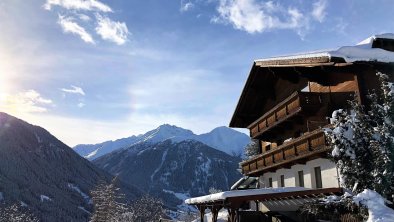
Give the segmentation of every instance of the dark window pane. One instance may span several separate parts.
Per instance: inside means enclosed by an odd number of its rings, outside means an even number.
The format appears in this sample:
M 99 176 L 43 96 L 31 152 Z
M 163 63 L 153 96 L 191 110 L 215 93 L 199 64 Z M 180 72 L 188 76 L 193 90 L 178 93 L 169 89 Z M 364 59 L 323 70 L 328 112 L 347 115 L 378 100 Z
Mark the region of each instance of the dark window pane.
M 304 176 L 303 171 L 298 171 L 298 177 L 299 185 L 298 183 L 299 187 L 304 187 Z
M 316 188 L 322 188 L 322 182 L 321 173 L 321 169 L 320 167 L 316 167 L 314 168 L 315 178 L 316 184 Z
M 280 187 L 284 187 L 285 185 L 284 179 L 284 175 L 281 175 L 280 178 Z
M 269 178 L 269 187 L 273 187 L 272 184 L 272 178 Z

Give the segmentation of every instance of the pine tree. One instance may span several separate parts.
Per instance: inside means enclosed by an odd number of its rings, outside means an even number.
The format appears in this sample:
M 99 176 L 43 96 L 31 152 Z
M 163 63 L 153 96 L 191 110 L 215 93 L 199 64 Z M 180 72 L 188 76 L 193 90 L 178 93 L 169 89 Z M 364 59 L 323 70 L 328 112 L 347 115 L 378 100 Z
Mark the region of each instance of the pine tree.
M 133 202 L 130 207 L 128 212 L 123 215 L 123 219 L 126 221 L 138 222 L 155 221 L 159 221 L 161 217 L 162 218 L 164 210 L 163 208 L 163 204 L 161 200 L 147 195 L 146 195 Z
M 3 205 L 2 207 L 0 204 L 0 221 L 15 222 L 38 222 L 39 220 L 32 214 L 25 209 L 24 209 L 17 204 L 12 204 L 14 205 L 7 206 L 7 207 Z
M 353 109 L 352 111 L 338 110 L 333 113 L 332 119 L 333 129 L 326 132 L 329 140 L 333 146 L 332 157 L 334 161 L 337 165 L 341 175 L 342 175 L 341 181 L 342 185 L 357 192 L 361 192 L 373 179 L 370 173 L 373 168 L 372 164 L 370 160 L 372 154 L 369 148 L 370 134 L 368 130 L 369 119 L 368 115 L 365 115 L 364 108 L 356 101 L 352 101 L 350 105 Z
M 259 154 L 259 141 L 254 139 L 253 138 L 249 144 L 245 146 L 244 151 L 246 160 L 247 159 L 249 159 Z
M 110 184 L 106 184 L 105 182 L 101 182 L 96 188 L 96 189 L 91 192 L 92 197 L 94 206 L 94 212 L 91 219 L 91 222 L 114 222 L 121 221 L 117 218 L 126 211 L 125 205 L 121 202 L 123 198 L 123 194 L 120 194 L 119 189 L 115 186 L 115 182 L 117 178 L 115 177 Z
M 350 102 L 352 111 L 338 110 L 334 112 L 331 120 L 333 127 L 325 132 L 333 148 L 331 155 L 333 160 L 337 165 L 342 177 L 341 183 L 347 188 L 352 189 L 358 194 L 365 189 L 375 190 L 386 198 L 390 198 L 393 193 L 393 185 L 394 159 L 393 140 L 394 136 L 393 129 L 393 93 L 393 84 L 388 82 L 388 76 L 377 72 L 382 86 L 378 91 L 371 92 L 368 97 L 370 104 L 368 110 L 355 100 Z
M 146 195 L 128 205 L 124 203 L 124 195 L 119 192 L 119 188 L 115 187 L 115 182 L 117 178 L 115 177 L 110 184 L 102 182 L 97 186 L 95 190 L 91 192 L 92 197 L 94 206 L 94 212 L 91 218 L 91 222 L 137 222 L 158 221 L 163 215 L 163 204 L 161 200 Z
M 377 74 L 381 83 L 381 87 L 379 92 L 374 91 L 369 96 L 371 103 L 371 109 L 368 114 L 371 118 L 371 124 L 373 127 L 373 133 L 371 143 L 371 149 L 373 150 L 376 167 L 373 172 L 375 178 L 374 183 L 374 189 L 385 197 L 391 199 L 394 192 L 394 129 L 393 125 L 394 119 L 394 85 L 388 81 L 389 77 L 386 75 L 379 72 Z

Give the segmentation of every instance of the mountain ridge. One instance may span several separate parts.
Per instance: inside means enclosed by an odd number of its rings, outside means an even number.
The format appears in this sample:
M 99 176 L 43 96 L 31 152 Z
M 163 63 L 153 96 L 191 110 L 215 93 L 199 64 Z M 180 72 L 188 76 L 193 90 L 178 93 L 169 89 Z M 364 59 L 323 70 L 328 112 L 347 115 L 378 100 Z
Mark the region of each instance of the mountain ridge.
M 59 221 L 87 221 L 90 216 L 89 214 L 93 209 L 89 193 L 100 181 L 110 182 L 113 177 L 108 173 L 100 169 L 87 160 L 81 157 L 74 151 L 43 128 L 38 126 L 33 125 L 5 113 L 0 112 L 0 201 L 6 204 L 19 203 L 23 206 L 28 207 L 42 222 Z M 119 185 L 128 198 L 132 199 L 141 196 L 142 192 L 137 188 L 118 182 Z
M 216 189 L 227 190 L 242 176 L 237 170 L 241 158 L 230 155 L 222 151 L 213 148 L 201 142 L 191 139 L 178 142 L 167 140 L 153 144 L 147 142 L 139 143 L 125 149 L 120 149 L 100 157 L 92 161 L 95 165 L 108 172 L 117 176 L 124 181 L 150 194 L 158 197 L 164 201 L 165 205 L 175 210 L 180 210 L 187 211 L 188 207 L 183 202 L 186 198 L 203 195 L 207 194 L 212 187 Z
M 135 136 L 135 135 L 128 137 L 104 142 L 96 144 L 80 144 L 73 147 L 76 152 L 89 160 L 93 160 L 99 157 L 119 149 L 124 149 L 141 142 L 147 142 L 154 143 L 163 141 L 170 139 L 175 142 L 192 139 L 203 143 L 214 148 L 227 153 L 231 155 L 240 156 L 242 155 L 243 149 L 250 141 L 250 137 L 245 134 L 224 126 L 218 127 L 210 131 L 210 132 L 197 135 L 190 130 L 168 124 L 164 124 L 143 134 Z

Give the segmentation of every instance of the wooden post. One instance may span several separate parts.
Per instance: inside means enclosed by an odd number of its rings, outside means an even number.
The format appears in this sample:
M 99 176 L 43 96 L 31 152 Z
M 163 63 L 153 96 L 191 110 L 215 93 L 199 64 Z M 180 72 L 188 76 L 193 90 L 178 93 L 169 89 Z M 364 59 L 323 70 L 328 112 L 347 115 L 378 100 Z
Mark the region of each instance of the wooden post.
M 228 221 L 231 222 L 237 222 L 237 209 L 232 208 L 228 208 L 228 216 L 229 214 L 228 218 Z
M 198 207 L 200 214 L 200 222 L 204 222 L 205 210 L 205 206 L 203 206 L 199 205 Z
M 219 206 L 213 206 L 211 207 L 212 217 L 212 222 L 217 222 L 218 214 L 219 210 L 220 212 L 221 207 Z

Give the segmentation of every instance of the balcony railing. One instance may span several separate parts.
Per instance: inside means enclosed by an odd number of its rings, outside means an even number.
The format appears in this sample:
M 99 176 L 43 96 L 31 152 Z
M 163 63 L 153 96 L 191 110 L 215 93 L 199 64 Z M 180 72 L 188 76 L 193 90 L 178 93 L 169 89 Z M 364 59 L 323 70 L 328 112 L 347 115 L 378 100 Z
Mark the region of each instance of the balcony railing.
M 264 133 L 281 123 L 285 121 L 294 116 L 302 111 L 314 111 L 318 110 L 321 106 L 322 102 L 322 97 L 320 93 L 302 92 L 295 92 L 290 96 L 283 101 L 278 104 L 249 126 L 250 132 L 252 138 L 258 138 Z
M 307 133 L 300 137 L 283 144 L 274 149 L 259 155 L 249 160 L 242 162 L 241 165 L 243 174 L 253 176 L 260 175 L 265 172 L 273 171 L 279 168 L 288 167 L 297 163 L 301 163 L 320 155 L 324 155 L 329 149 L 326 145 L 326 141 L 324 132 L 320 129 Z

